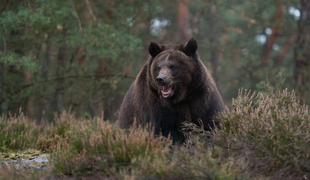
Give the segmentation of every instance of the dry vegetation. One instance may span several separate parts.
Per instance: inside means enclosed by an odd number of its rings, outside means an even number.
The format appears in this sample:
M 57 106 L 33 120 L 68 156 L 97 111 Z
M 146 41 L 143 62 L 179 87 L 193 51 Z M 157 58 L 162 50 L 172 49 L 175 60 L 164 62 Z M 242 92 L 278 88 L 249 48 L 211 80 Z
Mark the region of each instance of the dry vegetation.
M 310 179 L 310 118 L 308 106 L 300 104 L 296 97 L 294 92 L 290 92 L 286 90 L 279 92 L 274 92 L 270 89 L 268 93 L 258 93 L 247 91 L 240 91 L 238 97 L 233 100 L 232 106 L 229 111 L 222 116 L 223 128 L 217 135 L 218 143 L 227 151 L 228 155 L 237 159 L 236 163 L 239 168 L 254 176 L 260 175 L 275 178 L 301 178 Z
M 190 178 L 201 179 L 276 179 L 310 179 L 310 117 L 308 107 L 299 103 L 294 93 L 286 90 L 279 92 L 256 93 L 242 90 L 237 98 L 233 100 L 232 107 L 221 116 L 222 122 L 222 128 L 212 135 L 202 131 L 197 127 L 187 125 L 187 127 L 196 130 L 190 132 L 187 144 L 180 146 L 172 146 L 170 140 L 163 138 L 155 138 L 144 128 L 134 128 L 125 132 L 114 125 L 101 119 L 78 119 L 64 112 L 53 124 L 38 125 L 24 116 L 12 117 L 2 117 L 0 124 L 0 144 L 1 152 L 17 151 L 31 148 L 50 153 L 51 157 L 50 170 L 43 172 L 32 172 L 27 175 L 24 171 L 18 176 L 23 178 L 56 177 L 62 178 L 76 176 L 101 178 L 106 177 L 121 179 L 186 179 Z M 1 169 L 0 177 L 16 177 L 16 170 Z

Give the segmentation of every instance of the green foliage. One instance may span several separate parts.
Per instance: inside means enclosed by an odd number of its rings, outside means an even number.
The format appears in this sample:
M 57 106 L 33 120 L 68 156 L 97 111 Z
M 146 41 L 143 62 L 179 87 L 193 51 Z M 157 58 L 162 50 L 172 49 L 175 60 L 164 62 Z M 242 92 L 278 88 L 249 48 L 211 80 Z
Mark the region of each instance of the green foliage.
M 122 19 L 116 19 L 112 22 L 104 21 L 107 16 L 91 18 L 90 10 L 96 12 L 95 4 L 88 5 L 83 2 L 78 3 L 69 1 L 49 1 L 37 0 L 32 2 L 21 2 L 10 6 L 1 13 L 0 20 L 0 72 L 4 75 L 0 82 L 5 87 L 1 91 L 0 97 L 1 101 L 0 111 L 6 113 L 16 113 L 21 109 L 40 121 L 53 119 L 55 113 L 70 109 L 80 115 L 87 113 L 92 116 L 98 115 L 100 111 L 104 111 L 111 117 L 116 108 L 110 108 L 119 102 L 119 98 L 110 97 L 106 95 L 113 91 L 117 97 L 127 89 L 128 81 L 122 78 L 123 68 L 133 63 L 141 54 L 141 38 L 127 30 L 131 25 L 119 23 Z M 125 13 L 120 18 L 127 17 L 126 13 L 133 13 L 132 11 L 126 11 L 122 5 L 120 12 Z M 102 103 L 105 109 L 95 110 L 95 104 Z M 59 96 L 60 91 L 64 96 L 55 100 L 54 95 Z M 27 105 L 31 98 L 32 103 Z M 29 108 L 33 110 L 29 114 Z M 56 103 L 62 105 L 57 107 Z
M 141 50 L 140 45 L 140 40 L 136 37 L 123 31 L 117 29 L 110 25 L 102 23 L 95 26 L 91 26 L 84 29 L 83 33 L 77 32 L 72 32 L 68 37 L 68 44 L 74 47 L 78 45 L 86 48 L 90 56 L 98 56 L 102 58 L 107 58 L 111 59 L 115 61 L 123 58 L 120 56 L 124 54 L 127 56 L 133 56 L 134 51 Z M 113 51 L 110 50 L 113 49 Z
M 15 69 L 20 71 L 23 70 L 33 72 L 37 71 L 38 69 L 38 64 L 34 62 L 34 60 L 30 57 L 25 56 L 21 56 L 15 53 L 0 53 L 0 61 L 3 65 L 5 67 L 15 66 L 13 67 L 17 68 Z
M 14 1 L 4 4 L 4 8 L 0 14 L 0 84 L 2 84 L 0 96 L 1 101 L 0 110 L 2 114 L 11 113 L 17 113 L 20 109 L 40 121 L 52 120 L 55 114 L 67 110 L 82 116 L 86 114 L 92 117 L 103 114 L 109 119 L 116 119 L 115 113 L 125 92 L 147 57 L 147 46 L 150 41 L 158 41 L 166 43 L 177 43 L 184 42 L 179 36 L 180 29 L 178 20 L 182 19 L 178 13 L 179 1 L 143 1 L 139 0 L 129 1 L 59 1 L 35 0 L 33 1 Z M 294 89 L 293 75 L 294 69 L 294 42 L 290 42 L 297 34 L 297 19 L 290 14 L 289 9 L 298 7 L 299 1 L 285 1 L 243 2 L 239 0 L 227 1 L 202 1 L 189 1 L 187 5 L 190 14 L 189 18 L 190 28 L 199 45 L 199 54 L 216 78 L 217 84 L 228 104 L 231 98 L 236 96 L 237 90 L 241 87 L 257 90 L 261 90 L 261 85 L 267 82 L 278 88 L 287 88 Z M 262 65 L 266 42 L 258 42 L 256 37 L 270 39 L 273 34 L 267 34 L 266 29 L 272 30 L 275 26 L 278 30 L 274 44 L 266 60 L 268 64 Z M 283 15 L 276 16 L 282 6 Z M 158 27 L 154 24 L 164 22 L 163 26 Z M 152 33 L 155 28 L 159 28 L 157 33 Z
M 293 16 L 289 14 L 287 9 L 291 7 L 298 7 L 298 1 L 280 1 L 282 2 L 272 1 L 256 2 L 250 1 L 244 2 L 236 0 L 237 1 L 217 1 L 209 4 L 211 9 L 213 4 L 216 9 L 216 16 L 206 16 L 212 20 L 201 24 L 200 28 L 205 30 L 197 34 L 202 39 L 206 46 L 202 52 L 203 54 L 202 58 L 207 62 L 212 60 L 212 54 L 217 47 L 219 50 L 219 65 L 217 75 L 217 81 L 224 96 L 229 102 L 231 98 L 236 96 L 237 92 L 240 87 L 257 90 L 260 88 L 256 85 L 266 81 L 275 86 L 282 88 L 293 87 L 292 77 L 294 68 L 293 45 L 288 49 L 282 52 L 291 37 L 297 34 L 297 21 L 293 21 Z M 267 59 L 268 62 L 266 66 L 262 65 L 262 59 L 264 55 L 264 49 L 267 42 L 260 43 L 255 39 L 260 35 L 267 40 L 272 36 L 266 34 L 266 28 L 271 28 L 276 27 L 279 29 L 274 46 L 279 47 L 272 49 L 270 55 Z M 283 16 L 277 16 L 277 11 L 283 4 Z M 212 39 L 216 39 L 214 36 L 217 36 L 217 44 L 213 41 L 206 41 L 205 36 Z M 214 68 L 211 63 L 208 63 L 210 69 Z M 212 47 L 215 43 L 216 48 Z M 215 30 L 211 29 L 215 26 Z M 285 56 L 280 56 L 285 53 Z M 278 84 L 279 81 L 283 84 Z

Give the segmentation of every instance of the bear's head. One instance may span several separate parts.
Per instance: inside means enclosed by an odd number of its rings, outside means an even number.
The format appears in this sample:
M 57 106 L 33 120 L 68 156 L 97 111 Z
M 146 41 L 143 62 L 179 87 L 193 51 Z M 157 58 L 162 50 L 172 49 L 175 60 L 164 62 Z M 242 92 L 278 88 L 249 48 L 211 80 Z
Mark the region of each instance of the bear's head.
M 162 46 L 152 42 L 149 46 L 149 52 L 151 56 L 150 61 L 149 70 L 151 78 L 151 84 L 158 94 L 160 98 L 176 103 L 179 102 L 185 98 L 187 94 L 195 73 L 198 61 L 196 52 L 197 50 L 197 43 L 194 39 L 190 39 L 185 45 L 171 46 Z

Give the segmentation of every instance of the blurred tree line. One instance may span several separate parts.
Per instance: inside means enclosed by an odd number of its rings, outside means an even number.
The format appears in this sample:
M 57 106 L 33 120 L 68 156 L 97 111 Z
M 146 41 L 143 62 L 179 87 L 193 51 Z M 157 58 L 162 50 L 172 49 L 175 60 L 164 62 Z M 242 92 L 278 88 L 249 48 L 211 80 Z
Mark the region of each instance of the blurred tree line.
M 126 1 L 116 0 L 21 0 L 0 0 L 0 114 L 15 113 L 21 111 L 34 118 L 39 122 L 53 119 L 54 115 L 64 110 L 70 111 L 79 116 L 102 116 L 108 119 L 115 119 L 117 110 L 124 94 L 148 55 L 146 51 L 149 41 L 183 43 L 192 36 L 198 40 L 200 56 L 212 72 L 225 99 L 229 103 L 231 98 L 235 96 L 239 88 L 262 89 L 266 82 L 274 87 L 296 89 L 304 100 L 309 102 L 309 90 L 310 30 L 309 25 L 310 17 L 310 1 L 304 0 L 276 0 L 254 1 L 228 0 L 190 0 L 154 1 L 130 0 Z

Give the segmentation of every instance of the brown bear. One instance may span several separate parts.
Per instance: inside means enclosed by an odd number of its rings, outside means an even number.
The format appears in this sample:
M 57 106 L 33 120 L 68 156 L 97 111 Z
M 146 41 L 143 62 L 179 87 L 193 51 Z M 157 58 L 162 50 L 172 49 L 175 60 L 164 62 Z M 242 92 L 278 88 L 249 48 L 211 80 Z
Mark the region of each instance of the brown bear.
M 185 138 L 182 132 L 182 126 L 184 122 L 192 122 L 198 124 L 202 122 L 205 130 L 209 131 L 215 128 L 217 124 L 214 120 L 215 115 L 224 109 L 224 103 L 213 79 L 205 66 L 199 58 L 197 52 L 197 43 L 193 38 L 184 45 L 168 46 L 160 45 L 152 42 L 149 46 L 149 52 L 150 56 L 148 60 L 144 65 L 126 94 L 120 108 L 119 121 L 120 128 L 129 128 L 135 120 L 138 125 L 143 125 L 150 124 L 154 130 L 156 135 L 172 136 L 173 142 L 184 142 Z

